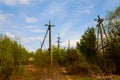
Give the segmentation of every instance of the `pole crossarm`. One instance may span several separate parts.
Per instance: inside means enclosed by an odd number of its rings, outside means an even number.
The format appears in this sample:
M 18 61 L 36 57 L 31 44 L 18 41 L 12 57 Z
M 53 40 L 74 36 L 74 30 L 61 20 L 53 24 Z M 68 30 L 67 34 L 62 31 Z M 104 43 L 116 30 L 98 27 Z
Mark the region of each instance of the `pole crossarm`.
M 48 26 L 49 31 L 50 29 L 50 28 L 55 26 L 56 25 L 51 25 L 51 22 L 49 20 L 49 24 L 45 24 L 45 26 Z

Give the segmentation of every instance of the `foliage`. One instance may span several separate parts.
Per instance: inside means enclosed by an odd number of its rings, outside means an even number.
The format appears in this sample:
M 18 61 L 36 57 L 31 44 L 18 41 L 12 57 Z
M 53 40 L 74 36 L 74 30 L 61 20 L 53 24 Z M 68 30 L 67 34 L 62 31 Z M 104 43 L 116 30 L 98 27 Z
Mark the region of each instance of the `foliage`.
M 52 50 L 54 62 L 55 64 L 55 62 L 60 65 L 65 65 L 66 61 L 66 51 L 64 49 L 58 48 L 54 46 L 53 46 Z
M 1 64 L 0 62 L 1 67 L 0 78 L 4 80 L 5 79 L 9 79 L 9 76 L 12 74 L 14 66 L 13 67 L 14 61 L 12 54 L 13 53 L 12 48 L 12 42 L 9 38 L 5 37 L 5 38 L 0 40 L 0 58 Z
M 79 52 L 79 50 L 71 48 L 72 49 L 68 49 L 67 51 L 66 62 L 66 69 L 68 70 L 68 74 L 85 74 L 85 75 L 89 73 L 89 65 L 86 60 L 84 56 Z
M 44 50 L 42 53 L 41 49 L 37 49 L 37 50 L 34 57 L 34 65 L 41 67 L 46 67 L 50 65 L 50 57 L 48 53 L 48 50 Z
M 24 49 L 26 48 L 24 48 L 15 41 L 14 41 L 9 38 L 5 36 L 6 37 L 2 37 L 0 40 L 0 67 L 1 65 L 0 76 L 1 80 L 5 80 L 3 79 L 8 80 L 9 80 L 10 75 L 14 72 L 18 72 L 21 71 L 22 67 L 21 69 L 22 62 L 25 62 L 24 58 L 27 57 L 24 55 L 28 55 L 28 52 Z
M 88 28 L 86 32 L 85 30 L 85 32 L 80 41 L 80 42 L 77 43 L 77 47 L 83 54 L 86 58 L 88 62 L 93 63 L 95 62 L 96 54 L 97 56 L 96 49 L 96 37 L 95 33 L 94 28 Z
M 109 71 L 113 72 L 118 73 L 120 74 L 120 64 L 119 66 L 120 62 L 120 59 L 119 61 L 120 57 L 120 53 L 119 55 L 120 49 L 120 6 L 118 7 L 113 11 L 109 12 L 107 16 L 108 22 L 107 26 L 108 24 L 109 35 L 109 42 L 108 49 L 106 51 L 105 60 L 106 58 L 106 63 L 112 63 L 110 64 L 106 64 L 112 67 L 109 68 L 114 69 Z

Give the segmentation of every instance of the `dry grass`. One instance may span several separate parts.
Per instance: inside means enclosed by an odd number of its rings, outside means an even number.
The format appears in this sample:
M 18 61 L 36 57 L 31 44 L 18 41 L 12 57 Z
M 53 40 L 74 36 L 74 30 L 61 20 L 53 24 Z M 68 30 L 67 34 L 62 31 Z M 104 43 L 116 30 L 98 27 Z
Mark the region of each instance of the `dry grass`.
M 45 68 L 41 67 L 43 68 L 38 68 L 32 65 L 27 65 L 29 66 L 25 66 L 25 69 L 23 73 L 19 74 L 14 74 L 11 76 L 11 80 L 62 80 L 61 77 L 62 75 L 60 69 L 58 68 L 44 67 Z
M 47 67 L 43 67 L 39 68 L 32 65 L 27 65 L 29 66 L 25 66 L 25 69 L 23 73 L 19 74 L 14 74 L 11 76 L 11 80 L 106 80 L 106 77 L 102 76 L 104 77 L 98 76 L 97 76 L 93 78 L 94 77 L 89 77 L 85 76 L 85 77 L 78 75 L 71 75 L 63 74 L 62 71 L 64 68 L 62 67 L 63 68 L 59 67 L 53 67 L 55 68 Z M 120 76 L 118 75 L 114 75 L 110 76 L 111 80 L 120 80 Z

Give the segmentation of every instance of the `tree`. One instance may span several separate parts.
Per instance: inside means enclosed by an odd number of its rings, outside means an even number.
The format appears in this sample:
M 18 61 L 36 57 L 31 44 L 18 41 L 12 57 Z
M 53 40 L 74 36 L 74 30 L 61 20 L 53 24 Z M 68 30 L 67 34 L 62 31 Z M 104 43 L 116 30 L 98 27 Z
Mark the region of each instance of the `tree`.
M 14 60 L 12 54 L 13 53 L 12 49 L 13 51 L 12 46 L 12 42 L 9 38 L 5 37 L 1 39 L 0 40 L 0 58 L 1 64 L 0 62 L 1 67 L 0 76 L 1 80 L 9 80 L 9 78 L 13 71 L 14 66 L 13 63 L 14 65 Z
M 18 68 L 18 67 L 21 63 L 21 56 L 22 54 L 20 50 L 20 45 L 15 41 L 11 42 L 13 43 L 12 47 L 13 49 L 13 53 L 12 53 L 14 61 L 14 66 L 17 70 Z
M 115 73 L 119 73 L 120 75 L 120 64 L 119 66 L 120 62 L 120 59 L 119 61 L 120 57 L 120 53 L 119 55 L 120 49 L 120 6 L 118 6 L 114 11 L 110 11 L 107 16 L 108 22 L 107 27 L 108 25 L 109 34 L 108 32 L 109 36 L 109 40 L 110 40 L 109 44 L 108 48 L 109 46 L 109 50 L 106 51 L 106 56 L 107 58 L 106 59 L 107 61 L 111 59 L 113 60 L 111 61 L 115 64 L 111 64 L 116 66 L 112 67 L 115 68 Z
M 65 65 L 66 57 L 66 51 L 63 49 L 59 48 L 55 46 L 53 46 L 52 50 L 54 63 L 55 65 L 55 61 L 56 62 L 61 65 Z
M 10 75 L 14 72 L 16 72 L 16 73 L 20 71 L 21 70 L 21 66 L 24 61 L 25 64 L 28 60 L 28 53 L 25 48 L 21 46 L 21 45 L 16 42 L 18 41 L 14 41 L 9 38 L 5 36 L 5 37 L 0 38 L 0 80 L 9 80 Z
M 66 69 L 68 72 L 68 74 L 73 74 L 71 75 L 76 74 L 82 74 L 86 75 L 90 73 L 89 70 L 89 65 L 87 61 L 86 60 L 86 59 L 81 52 L 77 49 L 73 48 L 69 48 L 68 50 L 67 48 L 66 55 L 66 59 L 65 63 L 67 63 L 65 65 Z
M 91 62 L 92 63 L 96 62 L 95 61 L 96 53 L 97 55 L 96 48 L 96 37 L 94 28 L 92 27 L 93 28 L 88 28 L 87 31 L 86 30 L 84 34 L 80 40 L 81 41 L 77 43 L 77 47 L 83 54 L 87 59 L 87 61 Z
M 42 51 L 41 49 L 37 49 L 35 53 L 34 60 L 34 65 L 41 67 L 48 67 L 50 64 L 50 57 L 48 51 L 49 50 L 46 50 Z

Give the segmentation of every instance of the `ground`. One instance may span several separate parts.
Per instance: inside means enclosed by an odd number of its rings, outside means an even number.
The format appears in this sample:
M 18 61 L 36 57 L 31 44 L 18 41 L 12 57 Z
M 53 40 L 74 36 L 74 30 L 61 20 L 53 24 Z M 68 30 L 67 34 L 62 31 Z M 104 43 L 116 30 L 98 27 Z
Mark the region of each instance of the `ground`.
M 54 67 L 54 69 L 49 67 L 47 68 L 42 68 L 44 67 L 38 68 L 32 65 L 27 65 L 26 67 L 25 65 L 24 71 L 23 71 L 21 75 L 21 73 L 17 74 L 13 74 L 11 77 L 11 80 L 120 80 L 120 76 L 116 75 L 106 76 L 91 76 L 93 77 L 83 76 L 85 77 L 78 75 L 68 75 L 62 72 L 65 72 L 65 68 L 63 67 Z M 110 78 L 112 79 L 109 79 Z

